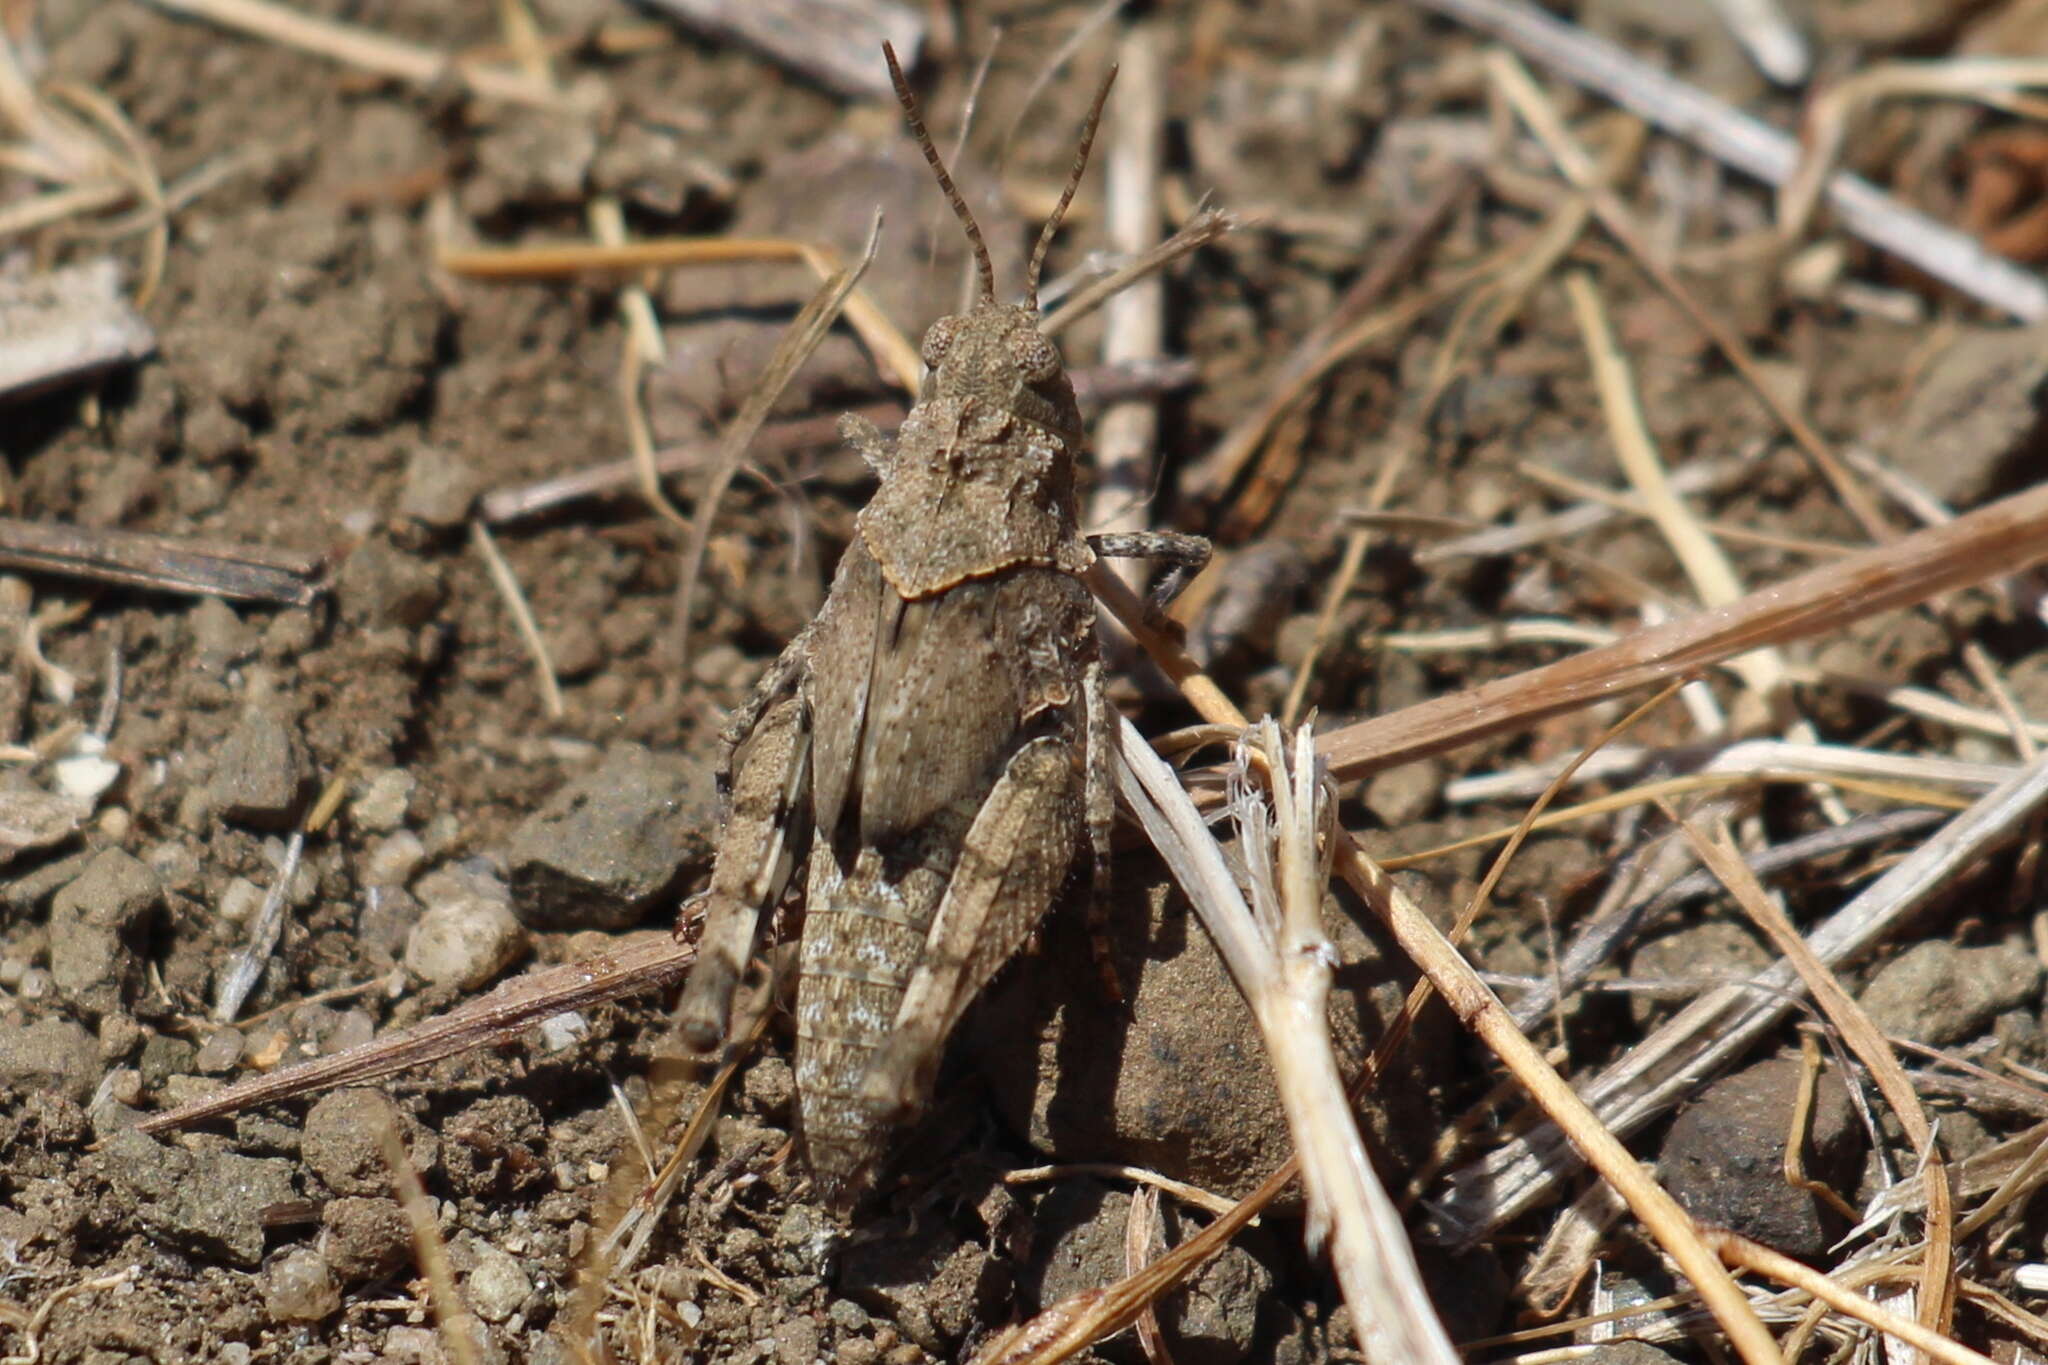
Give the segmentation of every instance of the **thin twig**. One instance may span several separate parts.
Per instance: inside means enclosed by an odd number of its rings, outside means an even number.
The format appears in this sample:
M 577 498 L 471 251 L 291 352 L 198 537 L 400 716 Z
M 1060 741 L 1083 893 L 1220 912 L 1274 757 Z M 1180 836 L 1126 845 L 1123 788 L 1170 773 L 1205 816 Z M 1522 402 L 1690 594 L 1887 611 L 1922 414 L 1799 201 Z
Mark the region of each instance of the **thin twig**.
M 830 331 L 866 269 L 876 257 L 883 220 L 877 210 L 862 257 L 852 266 L 833 274 L 789 326 L 741 408 L 721 437 L 719 462 L 705 491 L 699 496 L 683 555 L 682 574 L 676 593 L 675 653 L 687 663 L 690 614 L 713 519 L 755 434 L 798 369 Z
M 1799 162 L 1800 150 L 1796 139 L 1656 68 L 1617 45 L 1557 19 L 1526 0 L 1412 0 L 1418 4 L 1506 41 L 1570 80 L 1594 90 L 1721 161 L 1776 187 L 1787 183 Z M 1993 307 L 2028 322 L 2048 318 L 2048 281 L 1993 254 L 1974 239 L 1912 210 L 1862 178 L 1839 172 L 1827 181 L 1826 197 L 1839 222 L 1848 231 Z
M 546 713 L 551 719 L 560 720 L 566 713 L 566 707 L 545 641 L 516 577 L 483 522 L 479 520 L 471 523 L 472 540 L 504 602 L 532 662 Z

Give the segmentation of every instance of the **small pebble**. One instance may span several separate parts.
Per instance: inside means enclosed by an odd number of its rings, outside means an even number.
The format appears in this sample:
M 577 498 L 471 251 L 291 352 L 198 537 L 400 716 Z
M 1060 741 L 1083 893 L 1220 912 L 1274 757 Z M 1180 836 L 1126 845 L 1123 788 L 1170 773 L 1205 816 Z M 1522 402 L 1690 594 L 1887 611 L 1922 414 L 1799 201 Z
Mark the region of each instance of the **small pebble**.
M 265 1306 L 274 1319 L 289 1322 L 320 1322 L 338 1312 L 341 1306 L 340 1288 L 324 1259 L 316 1250 L 302 1247 L 289 1250 L 270 1265 L 265 1276 L 264 1291 Z
M 517 1260 L 497 1248 L 484 1244 L 477 1244 L 477 1264 L 468 1277 L 467 1298 L 473 1310 L 487 1322 L 502 1323 L 515 1314 L 531 1290 L 531 1282 Z
M 589 1021 L 578 1011 L 571 1011 L 551 1016 L 539 1025 L 544 1047 L 551 1052 L 564 1051 L 576 1045 L 589 1034 Z
M 97 1015 L 117 1008 L 140 980 L 141 939 L 162 898 L 162 883 L 146 864 L 116 847 L 97 853 L 76 878 L 54 895 L 50 920 L 50 973 L 58 989 L 81 1010 Z
M 359 828 L 377 833 L 396 830 L 405 820 L 417 782 L 411 773 L 401 768 L 385 768 L 372 773 L 363 783 L 349 806 L 350 819 Z
M 200 1047 L 192 1062 L 193 1069 L 204 1075 L 223 1075 L 236 1069 L 242 1061 L 246 1040 L 240 1031 L 232 1028 L 224 1028 L 209 1034 Z
M 365 1011 L 357 1008 L 339 1012 L 320 1044 L 322 1054 L 332 1055 L 369 1043 L 375 1036 L 375 1020 Z
M 251 687 L 257 695 L 243 708 L 219 749 L 207 794 L 213 810 L 222 818 L 233 823 L 264 829 L 280 829 L 291 825 L 311 784 L 309 763 L 295 718 L 262 688 Z
M 369 847 L 364 863 L 363 872 L 365 883 L 377 887 L 402 887 L 410 881 L 426 859 L 426 850 L 419 837 L 409 830 L 397 830 L 378 839 Z
M 459 527 L 468 516 L 469 509 L 484 487 L 484 475 L 458 453 L 436 446 L 423 446 L 414 451 L 407 465 L 398 508 L 400 514 L 438 530 Z
M 99 1021 L 98 1042 L 102 1061 L 113 1062 L 128 1057 L 142 1045 L 148 1035 L 146 1030 L 131 1017 L 124 1013 L 110 1013 Z
M 408 971 L 433 984 L 473 991 L 490 982 L 526 949 L 527 932 L 513 913 L 503 885 L 486 874 L 442 870 L 422 880 L 418 894 L 428 907 L 408 937 L 403 959 Z
M 216 914 L 224 921 L 234 924 L 244 923 L 259 910 L 266 893 L 248 878 L 238 876 L 232 879 L 223 890 L 216 904 Z

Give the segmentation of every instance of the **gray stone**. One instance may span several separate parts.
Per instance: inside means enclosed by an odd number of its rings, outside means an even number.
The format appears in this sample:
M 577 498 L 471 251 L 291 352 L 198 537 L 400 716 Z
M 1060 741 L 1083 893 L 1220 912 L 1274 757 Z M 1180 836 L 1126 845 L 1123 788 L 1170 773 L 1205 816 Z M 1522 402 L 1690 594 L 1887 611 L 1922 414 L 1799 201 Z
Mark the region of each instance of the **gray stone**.
M 1898 422 L 1892 426 L 1888 449 L 1892 459 L 1938 498 L 1964 509 L 1991 495 L 2007 480 L 2037 466 L 2048 450 L 2048 405 L 2044 405 L 2044 391 L 2048 391 L 2048 325 L 2025 328 L 2000 327 L 1966 330 L 1936 356 L 1919 382 Z
M 309 765 L 295 719 L 273 699 L 262 696 L 245 706 L 222 744 L 208 788 L 209 803 L 216 814 L 227 821 L 264 829 L 285 829 L 293 823 L 310 785 Z
M 243 1034 L 235 1028 L 222 1028 L 209 1033 L 192 1060 L 192 1069 L 204 1075 L 225 1075 L 238 1068 L 244 1055 L 245 1041 Z
M 162 902 L 162 887 L 156 875 L 145 863 L 118 849 L 109 848 L 94 856 L 78 877 L 55 894 L 50 915 L 50 972 L 58 991 L 76 1007 L 95 1016 L 119 1008 L 140 977 L 142 943 L 150 918 Z
M 630 927 L 653 909 L 666 906 L 685 879 L 709 867 L 718 819 L 713 784 L 707 765 L 680 756 L 659 754 L 637 745 L 623 744 L 611 748 L 595 770 L 569 783 L 514 831 L 509 844 L 515 910 L 529 927 L 551 930 Z
M 1434 808 L 1444 783 L 1445 769 L 1441 761 L 1426 760 L 1405 764 L 1376 773 L 1367 783 L 1363 795 L 1366 806 L 1387 828 L 1398 830 L 1424 817 Z
M 1802 1070 L 1799 1060 L 1787 1057 L 1763 1061 L 1713 1084 L 1675 1119 L 1660 1152 L 1660 1174 L 1668 1189 L 1694 1216 L 1710 1224 L 1724 1226 L 1794 1257 L 1811 1261 L 1821 1256 L 1845 1227 L 1841 1217 L 1812 1194 L 1785 1182 L 1783 1166 L 1785 1142 Z M 1808 1177 L 1837 1189 L 1853 1189 L 1862 1147 L 1862 1133 L 1839 1073 L 1829 1068 L 1818 1079 L 1803 1162 Z
M 1642 942 L 1630 955 L 1627 975 L 1636 982 L 1671 981 L 1670 994 L 1631 991 L 1629 998 L 1631 1016 L 1641 1026 L 1671 1007 L 1672 1002 L 1689 1000 L 1709 989 L 1714 982 L 1747 978 L 1776 959 L 1748 926 L 1725 918 L 1685 926 Z
M 427 907 L 408 935 L 403 960 L 407 969 L 430 983 L 474 991 L 492 980 L 524 952 L 528 935 L 511 907 L 505 886 L 485 871 L 466 869 L 442 869 L 422 879 L 417 892 Z
M 288 1251 L 274 1261 L 265 1272 L 263 1291 L 265 1305 L 272 1318 L 281 1322 L 313 1323 L 322 1321 L 338 1312 L 342 1302 L 340 1288 L 333 1273 L 322 1255 L 312 1248 L 298 1247 Z
M 440 531 L 460 526 L 467 518 L 471 507 L 485 486 L 482 474 L 458 453 L 436 446 L 421 446 L 409 458 L 398 507 L 399 513 Z
M 1980 1035 L 1998 1014 L 2034 1000 L 2041 986 L 2042 967 L 2032 948 L 2015 942 L 1974 949 L 1959 948 L 1943 940 L 1927 940 L 1913 946 L 1886 963 L 1864 988 L 1859 999 L 1879 1030 L 1938 1048 Z
M 107 1176 L 134 1199 L 136 1222 L 152 1237 L 189 1254 L 252 1269 L 261 1263 L 264 1245 L 263 1209 L 296 1199 L 288 1160 L 244 1157 L 207 1148 L 196 1151 L 166 1145 L 131 1129 L 114 1135 L 100 1154 Z
M 0 1023 L 0 1085 L 23 1094 L 40 1091 L 54 1091 L 82 1104 L 90 1097 L 102 1074 L 98 1043 L 91 1033 L 75 1022 L 48 1016 L 28 1025 Z
M 207 597 L 194 606 L 187 619 L 193 635 L 197 667 L 204 672 L 217 675 L 256 652 L 258 637 L 254 627 L 241 619 L 227 603 L 218 598 Z

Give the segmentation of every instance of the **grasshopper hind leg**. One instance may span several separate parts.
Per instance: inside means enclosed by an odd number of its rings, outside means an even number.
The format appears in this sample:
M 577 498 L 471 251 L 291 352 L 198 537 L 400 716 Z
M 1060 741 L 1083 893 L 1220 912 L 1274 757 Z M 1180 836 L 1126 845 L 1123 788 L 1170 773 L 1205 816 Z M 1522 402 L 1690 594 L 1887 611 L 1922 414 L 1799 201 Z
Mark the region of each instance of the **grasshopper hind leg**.
M 723 1042 L 734 990 L 750 957 L 763 915 L 781 900 L 796 867 L 805 858 L 810 834 L 809 798 L 810 737 L 800 698 L 788 696 L 769 707 L 736 749 L 732 783 L 732 809 L 714 867 L 696 963 L 686 983 L 677 1021 L 685 1043 L 700 1053 L 709 1053 Z

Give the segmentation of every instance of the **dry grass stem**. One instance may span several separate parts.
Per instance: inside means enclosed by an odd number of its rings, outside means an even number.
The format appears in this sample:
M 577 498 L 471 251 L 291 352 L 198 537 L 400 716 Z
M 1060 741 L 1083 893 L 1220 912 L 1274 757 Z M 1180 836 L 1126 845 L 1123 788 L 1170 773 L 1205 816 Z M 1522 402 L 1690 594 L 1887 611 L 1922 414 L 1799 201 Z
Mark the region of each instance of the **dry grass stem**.
M 1075 1176 L 1090 1176 L 1129 1181 L 1139 1185 L 1151 1187 L 1219 1217 L 1230 1212 L 1239 1202 L 1147 1169 L 1118 1163 L 1094 1163 L 1082 1162 L 1017 1169 L 1005 1173 L 1003 1179 L 1005 1184 L 1020 1185 L 1057 1180 Z
M 1841 1287 L 1828 1277 L 1791 1258 L 1725 1229 L 1707 1229 L 1704 1234 L 1720 1255 L 1731 1264 L 1803 1291 L 1841 1314 L 1868 1325 L 1947 1365 L 1992 1365 L 1990 1358 L 1948 1339 L 1914 1321 L 1885 1310 L 1859 1294 Z
M 1705 866 L 1714 872 L 1747 915 L 1792 966 L 1820 1009 L 1869 1072 L 1921 1161 L 1920 1177 L 1926 1192 L 1927 1246 L 1918 1298 L 1921 1324 L 1937 1334 L 1948 1329 L 1954 1306 L 1954 1223 L 1946 1165 L 1918 1096 L 1893 1052 L 1860 1004 L 1845 990 L 1833 973 L 1816 958 L 1782 909 L 1768 896 L 1742 858 L 1725 828 L 1716 828 L 1710 837 L 1667 806 L 1666 816 L 1679 827 Z
M 1312 1250 L 1326 1242 L 1368 1358 L 1387 1361 L 1455 1361 L 1457 1357 L 1429 1302 L 1397 1211 L 1366 1162 L 1328 1037 L 1326 1002 L 1332 955 L 1320 919 L 1326 871 L 1316 838 L 1327 824 L 1326 796 L 1307 730 L 1298 733 L 1290 755 L 1275 724 L 1268 722 L 1243 741 L 1240 762 L 1262 766 L 1270 784 L 1264 798 L 1243 787 L 1232 804 L 1240 829 L 1239 849 L 1252 875 L 1253 904 L 1247 905 L 1209 828 L 1171 771 L 1124 721 L 1119 781 L 1124 797 L 1191 901 L 1259 1024 L 1299 1156 L 1310 1209 L 1308 1236 Z
M 1658 1028 L 1625 1057 L 1581 1085 L 1585 1099 L 1613 1131 L 1627 1136 L 1669 1109 L 1777 1024 L 1792 1007 L 1799 984 L 1796 972 L 1782 961 L 1749 979 L 1708 992 Z M 1998 847 L 2016 837 L 2048 796 L 2048 762 L 2038 761 L 2022 769 L 1932 836 L 1805 936 L 1816 960 L 1832 967 L 1868 951 L 1926 901 Z M 1456 1176 L 1442 1212 L 1462 1236 L 1475 1236 L 1537 1203 L 1578 1161 L 1558 1131 L 1547 1128 L 1512 1140 Z
M 1883 611 L 1911 606 L 1957 588 L 2004 578 L 2048 557 L 2048 486 L 2038 486 L 1981 507 L 1946 525 L 1907 535 L 1883 547 L 1867 549 L 1749 594 L 1733 603 L 1630 635 L 1613 644 L 1451 696 L 1437 698 L 1327 733 L 1318 742 L 1336 777 L 1345 780 L 1497 735 L 1527 729 L 1538 721 L 1677 676 L 1688 675 L 1760 646 L 1809 638 Z
M 306 606 L 318 597 L 324 586 L 317 581 L 324 567 L 321 556 L 278 547 L 166 536 L 107 528 L 73 526 L 0 517 L 0 566 L 159 590 Z
M 306 838 L 304 831 L 295 831 L 287 842 L 282 859 L 275 870 L 273 880 L 257 912 L 251 917 L 246 942 L 220 979 L 212 1016 L 216 1023 L 232 1023 L 260 979 L 282 932 L 287 896 L 298 871 Z
M 1723 20 L 1759 68 L 1774 82 L 1781 85 L 1797 85 L 1805 79 L 1811 67 L 1812 55 L 1803 33 L 1788 17 L 1778 0 L 1710 0 Z
M 1801 153 L 1796 139 L 1658 69 L 1614 43 L 1557 19 L 1526 0 L 1413 0 L 1418 4 L 1505 41 L 1572 81 L 1593 90 L 1720 161 L 1775 187 L 1787 183 L 1798 166 Z M 1849 232 L 1996 309 L 2028 322 L 2048 318 L 2048 281 L 1991 253 L 1973 238 L 1909 208 L 1862 178 L 1839 172 L 1826 180 L 1825 198 L 1840 224 Z
M 802 263 L 822 282 L 830 281 L 842 268 L 834 251 L 811 243 L 779 238 L 670 238 L 629 242 L 614 246 L 598 243 L 572 242 L 505 248 L 445 249 L 437 253 L 437 266 L 458 277 L 501 281 L 555 279 L 589 273 L 620 273 L 680 267 L 720 266 L 745 263 Z M 844 304 L 847 320 L 874 355 L 886 380 L 913 394 L 921 381 L 922 365 L 917 349 L 866 294 L 856 290 Z
M 1156 273 L 1176 261 L 1238 229 L 1241 224 L 1236 215 L 1220 210 L 1205 208 L 1197 212 L 1171 237 L 1144 250 L 1110 273 L 1073 292 L 1058 307 L 1047 313 L 1039 330 L 1049 338 L 1082 319 L 1136 282 Z
M 470 522 L 471 538 L 515 625 L 516 630 L 532 662 L 544 708 L 550 720 L 561 720 L 567 711 L 545 640 L 516 577 L 483 522 L 478 520 Z
M 1814 465 L 1873 541 L 1882 543 L 1892 534 L 1867 491 L 1850 474 L 1825 440 L 1763 372 L 1744 340 L 1723 320 L 1708 310 L 1654 249 L 1633 211 L 1601 178 L 1595 162 L 1569 130 L 1558 110 L 1511 53 L 1498 49 L 1487 56 L 1486 69 L 1493 84 L 1564 175 L 1587 199 L 1606 230 L 1629 251 L 1639 268 L 1681 308 L 1748 385 L 1754 395 Z
M 478 1047 L 507 1042 L 547 1018 L 633 994 L 666 988 L 679 982 L 695 959 L 695 948 L 664 931 L 642 936 L 600 957 L 530 972 L 426 1021 L 340 1053 L 309 1060 L 271 1074 L 256 1076 L 189 1103 L 148 1116 L 136 1126 L 145 1133 L 167 1132 L 251 1107 L 351 1084 L 363 1084 Z
M 483 1325 L 470 1313 L 459 1291 L 434 1209 L 412 1164 L 395 1124 L 386 1119 L 377 1135 L 382 1155 L 391 1176 L 395 1196 L 407 1220 L 420 1267 L 428 1280 L 430 1300 L 442 1345 L 458 1365 L 483 1365 L 477 1343 Z
M 1803 153 L 1793 174 L 1778 187 L 1778 231 L 1787 242 L 1804 236 L 1845 145 L 1855 118 L 1877 101 L 1904 96 L 1932 96 L 1973 100 L 2001 109 L 2013 110 L 2016 97 L 2029 88 L 2048 86 L 2048 59 L 2019 57 L 1963 57 L 1940 61 L 1884 63 L 1822 86 L 1806 103 L 1801 120 Z
M 858 281 L 875 258 L 883 222 L 877 210 L 862 257 L 852 266 L 834 273 L 788 327 L 740 409 L 721 436 L 719 458 L 707 488 L 699 495 L 683 555 L 681 578 L 676 591 L 675 657 L 687 664 L 691 610 L 714 517 L 745 456 L 746 450 L 784 389 L 836 323 Z
M 1165 136 L 1165 58 L 1163 36 L 1156 28 L 1141 25 L 1128 33 L 1118 47 L 1119 97 L 1107 112 L 1104 142 L 1106 225 L 1110 248 L 1136 256 L 1159 241 L 1161 227 L 1160 178 Z M 1137 531 L 1150 525 L 1148 502 L 1153 488 L 1158 417 L 1156 402 L 1138 399 L 1112 405 L 1097 418 L 1094 434 L 1096 480 L 1084 520 L 1093 532 Z M 1135 282 L 1105 303 L 1102 356 L 1104 364 L 1147 363 L 1165 352 L 1165 294 L 1163 278 L 1156 273 Z M 1135 590 L 1142 591 L 1147 568 L 1130 559 L 1111 566 Z
M 452 74 L 474 95 L 548 109 L 589 112 L 590 100 L 563 92 L 524 73 L 462 61 L 454 55 L 395 39 L 359 26 L 313 17 L 264 0 L 154 0 L 158 7 L 175 14 L 204 19 L 221 26 L 417 86 L 432 87 Z
M 1598 492 L 1574 479 L 1572 496 L 1582 498 L 1581 505 L 1511 523 L 1482 527 L 1416 550 L 1417 563 L 1428 565 L 1469 557 L 1510 555 L 1555 540 L 1566 540 L 1638 510 L 1639 504 L 1629 493 Z M 1752 471 L 1748 462 L 1733 459 L 1695 460 L 1672 471 L 1670 481 L 1674 494 L 1689 495 L 1724 491 L 1748 477 Z M 1524 462 L 1520 471 L 1545 483 L 1553 471 Z M 1555 485 L 1562 490 L 1567 486 L 1561 479 Z

